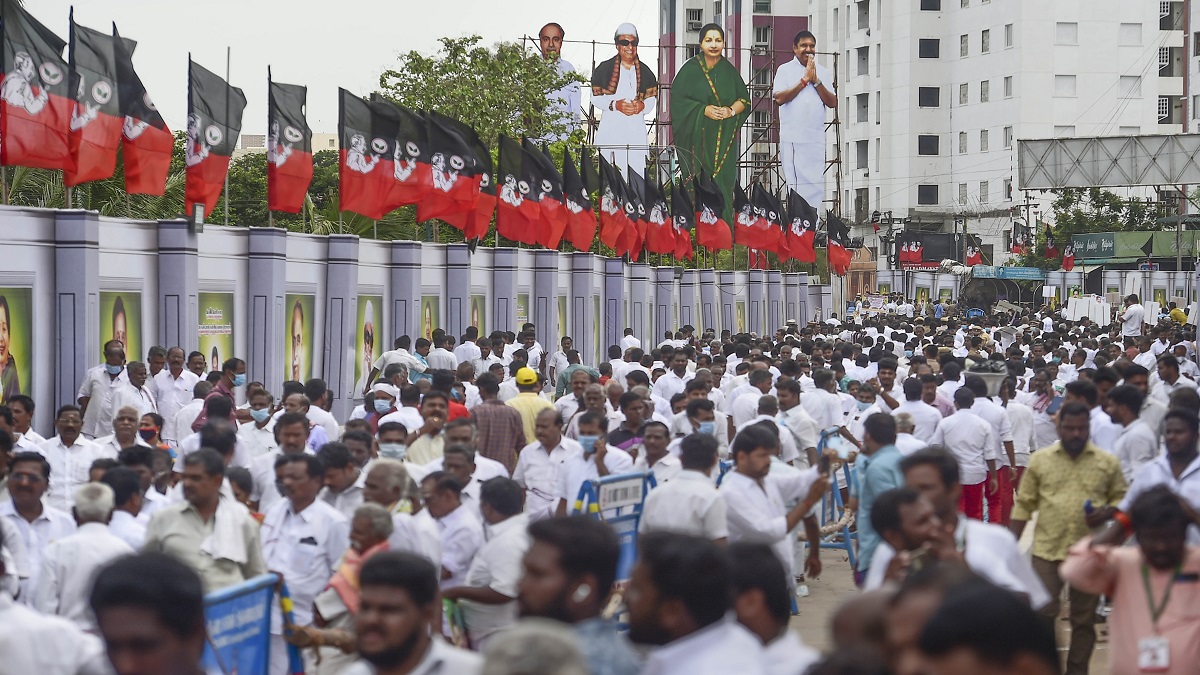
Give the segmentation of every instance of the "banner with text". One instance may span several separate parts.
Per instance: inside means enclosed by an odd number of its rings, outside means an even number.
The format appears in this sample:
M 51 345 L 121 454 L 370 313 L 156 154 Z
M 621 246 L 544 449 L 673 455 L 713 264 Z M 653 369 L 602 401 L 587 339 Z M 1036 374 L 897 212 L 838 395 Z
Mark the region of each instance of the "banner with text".
M 276 574 L 264 574 L 241 584 L 207 594 L 205 616 L 209 639 L 205 649 L 202 666 L 206 673 L 267 673 L 270 653 L 270 623 L 274 586 L 278 579 Z

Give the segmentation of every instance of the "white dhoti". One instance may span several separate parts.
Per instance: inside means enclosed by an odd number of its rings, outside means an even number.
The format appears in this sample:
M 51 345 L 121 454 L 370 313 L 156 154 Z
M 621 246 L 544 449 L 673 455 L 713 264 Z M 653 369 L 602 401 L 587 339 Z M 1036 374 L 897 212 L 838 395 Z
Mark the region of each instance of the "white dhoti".
M 631 167 L 641 175 L 645 175 L 649 152 L 644 114 L 627 116 L 619 112 L 605 110 L 595 135 L 596 151 L 621 171 L 623 175 L 627 173 L 627 167 Z
M 810 205 L 817 210 L 822 221 L 825 208 L 823 204 L 825 199 L 824 188 L 826 159 L 824 143 L 794 143 L 780 142 L 781 166 L 786 183 Z

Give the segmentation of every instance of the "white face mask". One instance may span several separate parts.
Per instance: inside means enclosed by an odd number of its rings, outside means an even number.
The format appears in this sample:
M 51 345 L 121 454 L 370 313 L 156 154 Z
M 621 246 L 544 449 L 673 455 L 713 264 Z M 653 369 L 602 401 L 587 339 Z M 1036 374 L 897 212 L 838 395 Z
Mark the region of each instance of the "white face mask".
M 404 461 L 407 454 L 407 445 L 403 443 L 381 443 L 379 446 L 380 452 L 380 456 L 389 459 L 393 459 L 399 461 Z

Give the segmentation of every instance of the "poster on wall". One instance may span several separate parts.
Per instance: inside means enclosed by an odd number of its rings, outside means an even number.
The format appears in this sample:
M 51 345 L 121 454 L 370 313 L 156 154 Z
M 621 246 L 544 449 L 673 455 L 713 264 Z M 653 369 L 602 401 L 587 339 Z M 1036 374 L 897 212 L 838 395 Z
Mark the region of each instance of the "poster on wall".
M 880 283 L 877 288 L 879 294 L 886 295 L 891 293 L 891 286 L 892 285 L 888 284 Z
M 734 334 L 746 333 L 746 319 L 747 315 L 746 310 L 746 301 L 735 301 L 735 327 Z
M 470 325 L 478 329 L 480 335 L 484 336 L 488 334 L 486 328 L 486 315 L 487 299 L 485 294 L 474 294 L 470 296 Z
M 518 331 L 527 323 L 530 321 L 529 316 L 530 298 L 528 293 L 520 293 L 517 295 L 516 308 L 516 327 Z
M 434 295 L 423 295 L 421 298 L 421 337 L 431 340 L 433 331 L 440 326 L 440 296 Z
M 21 394 L 30 395 L 32 380 L 31 371 L 33 355 L 32 336 L 33 321 L 32 310 L 32 288 L 0 288 L 0 405 L 7 405 L 14 396 Z
M 220 371 L 222 362 L 234 356 L 234 339 L 233 330 L 235 297 L 233 293 L 199 292 L 198 297 L 198 314 L 199 352 L 204 355 L 209 371 Z
M 356 320 L 354 324 L 355 368 L 353 395 L 358 397 L 367 387 L 369 378 L 376 356 L 384 351 L 381 345 L 377 347 L 377 330 L 383 326 L 383 297 L 376 295 L 359 295 L 357 303 Z
M 110 340 L 119 340 L 124 346 L 127 361 L 143 360 L 144 356 L 141 333 L 142 321 L 140 292 L 113 291 L 100 291 L 99 330 L 100 344 L 98 345 L 101 361 L 103 361 L 103 345 Z
M 312 377 L 312 360 L 314 348 L 315 295 L 287 294 L 285 298 L 285 377 L 290 380 L 304 382 Z
M 940 288 L 938 298 L 944 304 L 949 303 L 952 299 L 953 293 L 952 289 L 944 288 Z
M 567 317 L 568 300 L 566 295 L 559 295 L 557 299 L 558 305 L 558 315 L 557 320 L 559 340 L 569 335 L 567 328 L 568 324 Z
M 927 303 L 930 299 L 930 288 L 926 287 L 916 287 L 916 299 L 918 303 Z
M 1167 307 L 1167 296 L 1165 288 L 1155 288 L 1152 293 L 1153 301 L 1159 304 L 1160 307 Z

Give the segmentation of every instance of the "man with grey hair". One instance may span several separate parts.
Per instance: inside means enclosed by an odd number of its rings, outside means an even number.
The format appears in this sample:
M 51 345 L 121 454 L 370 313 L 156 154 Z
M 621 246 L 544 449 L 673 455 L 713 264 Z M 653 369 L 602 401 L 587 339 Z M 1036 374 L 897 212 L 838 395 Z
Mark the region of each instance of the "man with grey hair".
M 126 369 L 128 381 L 118 386 L 112 395 L 111 408 L 114 415 L 124 406 L 133 406 L 138 412 L 138 418 L 147 413 L 158 413 L 158 407 L 156 399 L 147 383 L 148 373 L 145 363 L 136 361 L 127 364 Z
M 912 415 L 908 413 L 897 413 L 893 411 L 893 415 L 896 422 L 897 436 L 895 444 L 902 455 L 907 456 L 919 450 L 929 446 L 927 444 L 914 436 L 915 425 L 915 421 Z
M 62 616 L 87 631 L 96 632 L 97 626 L 89 604 L 91 582 L 98 571 L 114 559 L 134 553 L 128 544 L 109 532 L 107 525 L 114 507 L 114 492 L 109 486 L 101 483 L 86 483 L 75 491 L 73 513 L 79 529 L 73 534 L 48 544 L 42 552 L 41 569 L 33 600 L 34 608 L 45 614 Z
M 512 628 L 496 637 L 484 652 L 485 662 L 481 675 L 518 675 L 526 673 L 541 673 L 547 675 L 587 675 L 589 671 L 580 650 L 577 637 L 571 629 L 559 622 L 537 618 L 522 619 Z
M 404 464 L 396 460 L 381 458 L 373 463 L 363 486 L 363 496 L 365 503 L 372 503 L 380 505 L 391 513 L 394 529 L 388 540 L 391 550 L 406 551 L 423 557 L 440 567 L 441 553 L 441 538 L 436 522 L 427 514 L 422 513 L 420 495 L 417 487 Z M 405 510 L 411 504 L 411 513 Z

